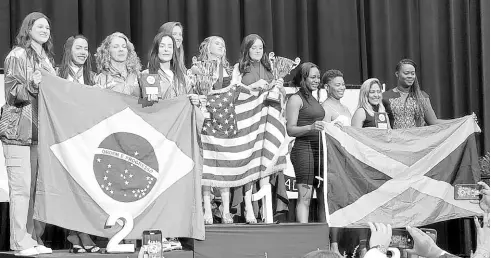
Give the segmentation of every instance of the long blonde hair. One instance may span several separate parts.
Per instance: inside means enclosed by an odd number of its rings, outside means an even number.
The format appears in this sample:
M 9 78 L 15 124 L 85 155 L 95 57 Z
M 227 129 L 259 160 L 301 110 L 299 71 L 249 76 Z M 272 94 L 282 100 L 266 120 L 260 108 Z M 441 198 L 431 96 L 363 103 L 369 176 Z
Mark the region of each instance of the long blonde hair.
M 374 111 L 372 106 L 369 102 L 368 98 L 369 92 L 372 86 L 376 84 L 378 84 L 381 90 L 383 90 L 383 87 L 379 80 L 375 78 L 370 78 L 370 79 L 365 80 L 360 89 L 359 97 L 358 108 L 362 108 L 367 111 L 368 114 L 372 116 L 374 115 Z M 385 112 L 385 108 L 381 102 L 379 104 L 379 108 L 378 112 Z
M 218 36 L 211 36 L 206 38 L 205 38 L 199 47 L 199 56 L 197 57 L 198 61 L 205 61 L 210 60 L 210 45 L 216 40 L 221 40 L 225 43 L 224 39 L 222 37 Z M 225 69 L 229 67 L 229 63 L 226 57 L 226 44 L 225 47 L 224 54 L 221 58 L 220 61 Z

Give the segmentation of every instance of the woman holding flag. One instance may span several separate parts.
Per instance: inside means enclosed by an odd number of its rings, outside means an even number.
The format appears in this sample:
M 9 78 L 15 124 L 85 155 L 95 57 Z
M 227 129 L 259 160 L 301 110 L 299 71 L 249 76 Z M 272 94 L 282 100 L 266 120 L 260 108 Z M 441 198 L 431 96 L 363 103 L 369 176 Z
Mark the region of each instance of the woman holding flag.
M 382 103 L 382 86 L 378 79 L 374 78 L 370 78 L 365 81 L 362 85 L 360 89 L 358 107 L 353 116 L 351 121 L 351 125 L 358 128 L 377 127 L 377 125 L 375 117 L 375 113 L 380 113 L 384 117 L 383 121 L 388 121 L 388 117 L 386 113 L 385 114 L 385 109 Z M 387 124 L 388 128 L 390 128 L 390 124 Z
M 179 60 L 178 62 L 181 69 L 181 70 L 185 71 L 187 70 L 185 66 L 184 55 L 185 57 L 183 46 L 183 27 L 181 23 L 180 22 L 176 22 L 170 21 L 172 22 L 167 22 L 165 23 L 159 28 L 158 33 L 162 32 L 168 35 L 170 35 L 175 39 L 176 45 L 175 51 L 177 56 Z
M 445 121 L 437 118 L 430 102 L 429 95 L 425 92 L 421 90 L 416 74 L 416 64 L 413 60 L 407 59 L 402 59 L 396 66 L 396 70 L 395 75 L 397 79 L 397 87 L 383 93 L 383 103 L 388 114 L 392 128 L 396 129 L 405 128 L 420 127 L 426 125 L 432 125 L 442 123 Z
M 138 78 L 141 68 L 141 64 L 133 45 L 123 33 L 115 32 L 105 38 L 101 44 L 97 49 L 96 58 L 96 62 L 98 74 L 95 79 L 96 85 L 102 88 L 108 89 L 128 95 L 140 97 L 141 95 Z
M 265 41 L 258 35 L 254 34 L 250 34 L 243 39 L 241 46 L 241 51 L 239 61 L 234 67 L 231 84 L 237 84 L 244 85 L 248 88 L 254 90 L 268 90 L 275 86 L 279 88 L 283 88 L 283 78 L 275 81 L 272 71 L 271 65 L 265 50 Z M 257 221 L 253 206 L 252 199 L 254 184 L 251 182 L 242 187 L 238 187 L 234 189 L 233 207 L 238 207 L 244 200 L 245 212 L 244 212 L 246 223 L 255 224 Z M 276 195 L 282 196 L 286 196 L 286 189 L 283 183 L 277 183 L 276 178 L 278 174 L 272 179 L 268 176 L 264 177 L 259 180 L 259 184 L 260 188 L 267 187 L 271 187 L 270 178 L 276 189 Z M 279 202 L 277 202 L 277 210 L 283 210 L 287 208 L 282 205 L 278 207 Z
M 2 108 L 0 123 L 0 137 L 3 147 L 8 178 L 8 183 L 10 194 L 10 249 L 17 251 L 16 255 L 27 256 L 52 253 L 51 249 L 44 246 L 41 237 L 44 231 L 44 223 L 33 220 L 34 197 L 38 167 L 38 154 L 37 150 L 38 138 L 38 98 L 39 88 L 42 78 L 41 70 L 48 73 L 55 74 L 54 64 L 53 43 L 51 32 L 51 24 L 48 18 L 43 14 L 36 11 L 27 15 L 23 21 L 16 38 L 16 45 L 6 57 L 4 66 L 6 71 L 5 82 L 5 93 L 6 103 Z
M 227 88 L 230 84 L 231 80 L 231 68 L 226 57 L 226 46 L 223 38 L 216 36 L 210 36 L 203 40 L 199 47 L 199 55 L 197 58 L 197 62 L 216 61 L 217 68 L 213 76 L 217 78 L 216 82 L 212 85 L 212 92 L 215 91 Z M 227 224 L 233 223 L 233 218 L 230 212 L 230 188 L 224 187 L 220 188 L 221 203 L 222 209 L 221 213 L 222 219 L 222 223 Z M 211 187 L 203 185 L 202 189 L 204 208 L 204 220 L 206 225 L 213 224 L 213 218 L 211 204 Z M 198 64 L 194 64 L 191 70 L 193 74 L 200 75 L 201 71 Z M 201 95 L 200 99 L 206 99 L 207 96 Z
M 290 136 L 295 137 L 295 142 L 290 154 L 291 160 L 295 173 L 298 192 L 298 196 L 296 208 L 296 217 L 298 222 L 303 223 L 308 223 L 309 215 L 309 209 L 313 193 L 315 182 L 315 175 L 321 172 L 319 133 L 324 129 L 323 121 L 326 112 L 312 94 L 313 91 L 317 90 L 320 84 L 320 73 L 319 68 L 315 64 L 307 62 L 302 64 L 296 74 L 293 80 L 293 84 L 301 89 L 298 92 L 290 97 L 286 107 L 287 131 Z M 323 194 L 321 188 L 317 188 L 317 195 L 319 202 L 319 219 L 325 222 L 324 203 Z
M 70 36 L 65 43 L 63 56 L 61 64 L 58 70 L 58 76 L 67 80 L 90 86 L 94 85 L 94 79 L 95 75 L 92 70 L 92 59 L 89 50 L 87 38 L 82 35 Z M 72 245 L 70 252 L 77 253 L 83 253 L 87 252 L 92 253 L 96 253 L 100 251 L 100 248 L 94 243 L 89 235 L 85 233 L 70 230 L 67 239 Z
M 158 74 L 160 85 L 160 90 L 159 94 L 155 94 L 149 95 L 149 100 L 168 99 L 175 98 L 184 95 L 186 95 L 191 91 L 189 83 L 187 83 L 185 75 L 186 70 L 181 70 L 183 66 L 176 50 L 177 46 L 176 40 L 171 35 L 161 32 L 155 36 L 149 55 L 149 62 L 148 69 L 143 71 L 142 74 Z M 188 96 L 194 105 L 199 104 L 198 98 L 196 94 L 193 94 Z
M 340 101 L 344 94 L 346 88 L 342 72 L 338 70 L 328 70 L 323 74 L 322 79 L 322 85 L 326 88 L 328 97 L 322 104 L 325 111 L 324 122 L 332 123 L 338 126 L 351 126 L 351 114 L 348 108 L 344 105 Z M 339 228 L 330 227 L 330 231 L 331 237 L 330 236 L 331 245 L 330 247 L 333 252 L 340 254 L 338 247 L 338 236 Z

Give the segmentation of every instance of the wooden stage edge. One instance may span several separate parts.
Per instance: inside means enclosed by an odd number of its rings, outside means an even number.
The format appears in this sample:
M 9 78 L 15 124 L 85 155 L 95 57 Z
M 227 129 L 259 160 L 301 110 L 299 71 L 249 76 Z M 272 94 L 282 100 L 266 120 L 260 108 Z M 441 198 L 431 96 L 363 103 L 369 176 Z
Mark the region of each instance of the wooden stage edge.
M 226 258 L 259 257 L 301 257 L 309 252 L 320 249 L 327 249 L 329 242 L 329 228 L 327 224 L 323 223 L 311 223 L 307 224 L 291 223 L 283 224 L 256 224 L 252 225 L 246 224 L 221 224 L 206 226 L 206 240 L 202 241 L 191 239 L 182 239 L 184 250 L 167 252 L 162 255 L 166 258 L 218 258 L 222 257 Z M 90 253 L 74 254 L 68 252 L 68 250 L 54 250 L 53 254 L 40 255 L 31 257 L 53 258 L 66 257 L 96 257 L 119 258 L 138 258 L 138 252 L 126 254 L 110 254 L 98 253 L 94 254 Z M 5 257 L 20 257 L 14 256 L 14 252 L 0 252 L 0 258 Z

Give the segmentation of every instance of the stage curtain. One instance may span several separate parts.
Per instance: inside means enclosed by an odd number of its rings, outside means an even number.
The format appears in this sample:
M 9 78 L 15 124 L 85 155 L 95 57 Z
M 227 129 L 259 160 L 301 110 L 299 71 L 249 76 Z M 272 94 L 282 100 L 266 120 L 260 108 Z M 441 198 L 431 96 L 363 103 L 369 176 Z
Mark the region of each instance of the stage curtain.
M 457 117 L 476 112 L 483 132 L 479 139 L 481 155 L 489 151 L 489 69 L 489 0 L 483 0 L 323 0 L 99 0 L 0 0 L 0 57 L 4 59 L 15 40 L 15 36 L 25 15 L 33 11 L 40 11 L 48 15 L 52 21 L 52 32 L 55 44 L 56 60 L 60 62 L 63 43 L 69 36 L 81 33 L 88 37 L 92 54 L 104 38 L 112 32 L 119 31 L 130 37 L 144 65 L 147 61 L 149 47 L 160 25 L 167 21 L 180 21 L 184 26 L 184 46 L 188 68 L 192 57 L 197 54 L 199 43 L 208 35 L 221 35 L 227 44 L 227 55 L 232 65 L 238 61 L 241 39 L 251 33 L 260 34 L 266 42 L 266 51 L 274 51 L 277 55 L 292 58 L 297 57 L 318 64 L 323 72 L 328 69 L 338 69 L 342 71 L 348 84 L 360 84 L 367 78 L 376 77 L 386 84 L 388 89 L 395 86 L 394 66 L 401 58 L 411 58 L 418 63 L 418 74 L 421 86 L 429 94 L 437 116 L 446 119 Z
M 187 67 L 197 51 L 200 42 L 209 35 L 220 35 L 226 40 L 228 57 L 232 64 L 238 60 L 242 38 L 252 32 L 262 36 L 266 42 L 266 51 L 273 51 L 278 55 L 293 58 L 298 56 L 304 61 L 314 62 L 324 71 L 328 69 L 339 69 L 344 73 L 346 82 L 350 84 L 359 84 L 369 77 L 378 77 L 389 89 L 395 86 L 394 68 L 400 58 L 411 58 L 418 63 L 418 76 L 423 89 L 430 95 L 433 107 L 440 118 L 453 118 L 476 112 L 484 132 L 480 140 L 482 153 L 489 151 L 489 7 L 489 2 L 484 0 L 439 0 L 435 1 L 417 0 L 383 0 L 379 1 L 361 0 L 228 0 L 106 0 L 102 1 L 92 0 L 12 0 L 0 2 L 0 33 L 5 36 L 0 39 L 0 57 L 5 57 L 15 40 L 15 36 L 25 15 L 33 11 L 41 11 L 52 19 L 52 33 L 55 40 L 56 60 L 60 62 L 63 43 L 69 36 L 80 33 L 88 37 L 92 53 L 103 39 L 112 32 L 119 31 L 130 37 L 145 65 L 152 40 L 161 24 L 167 21 L 180 21 L 184 26 L 184 45 Z

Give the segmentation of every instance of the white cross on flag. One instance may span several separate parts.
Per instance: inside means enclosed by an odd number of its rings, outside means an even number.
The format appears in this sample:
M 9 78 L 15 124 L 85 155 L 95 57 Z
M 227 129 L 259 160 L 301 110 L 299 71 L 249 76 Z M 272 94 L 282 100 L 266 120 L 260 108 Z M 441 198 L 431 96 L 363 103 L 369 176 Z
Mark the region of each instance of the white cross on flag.
M 389 131 L 377 129 L 344 127 L 343 130 L 329 124 L 323 137 L 325 178 L 328 180 L 324 187 L 327 196 L 329 212 L 327 217 L 332 227 L 367 227 L 367 221 L 389 223 L 394 227 L 419 226 L 452 219 L 476 215 L 482 212 L 478 205 L 466 200 L 454 200 L 454 184 L 463 184 L 476 183 L 479 179 L 479 169 L 475 135 L 480 130 L 471 115 L 463 118 L 451 120 L 444 124 L 424 127 Z

